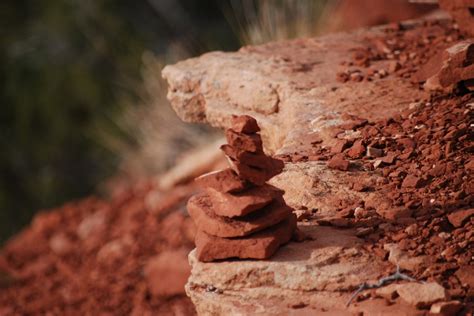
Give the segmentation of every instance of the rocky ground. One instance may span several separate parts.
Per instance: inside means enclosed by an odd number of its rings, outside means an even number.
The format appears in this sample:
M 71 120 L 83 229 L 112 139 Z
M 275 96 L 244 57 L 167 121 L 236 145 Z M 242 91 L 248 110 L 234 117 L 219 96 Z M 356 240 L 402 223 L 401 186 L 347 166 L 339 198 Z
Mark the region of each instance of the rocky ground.
M 186 256 L 193 246 L 195 229 L 186 211 L 186 202 L 197 190 L 191 180 L 194 176 L 224 166 L 222 157 L 215 153 L 219 145 L 212 143 L 213 150 L 190 155 L 190 159 L 159 179 L 118 191 L 108 199 L 88 198 L 38 215 L 31 225 L 5 245 L 0 254 L 0 315 L 49 314 L 154 315 L 170 314 L 191 315 L 197 311 L 203 314 L 273 314 L 310 315 L 315 314 L 384 314 L 400 315 L 473 313 L 473 223 L 473 123 L 474 99 L 471 91 L 472 50 L 440 53 L 466 38 L 450 20 L 396 24 L 387 27 L 244 48 L 234 53 L 215 52 L 168 67 L 163 72 L 170 85 L 169 97 L 176 111 L 184 120 L 204 122 L 220 127 L 229 127 L 231 114 L 247 114 L 256 118 L 260 126 L 266 152 L 285 161 L 285 171 L 271 180 L 271 184 L 285 191 L 284 200 L 296 210 L 299 228 L 305 236 L 301 242 L 290 242 L 268 260 L 231 260 L 207 263 L 199 262 L 193 250 L 188 257 L 193 269 L 185 289 L 193 302 L 185 296 L 183 286 L 190 273 Z M 383 279 L 396 271 L 397 265 L 404 275 L 417 281 Z
M 285 191 L 285 201 L 296 209 L 301 228 L 308 240 L 284 246 L 271 260 L 210 263 L 199 262 L 194 251 L 190 255 L 192 271 L 186 290 L 200 313 L 205 314 L 296 314 L 310 314 L 318 312 L 410 315 L 432 313 L 445 314 L 472 313 L 473 209 L 472 113 L 473 109 L 472 80 L 474 76 L 473 43 L 452 22 L 445 20 L 395 24 L 381 28 L 282 43 L 272 43 L 256 47 L 246 47 L 235 53 L 212 53 L 167 67 L 163 72 L 170 85 L 169 97 L 177 113 L 185 120 L 206 122 L 214 126 L 228 127 L 230 114 L 248 114 L 258 119 L 267 151 L 286 161 L 285 171 L 270 182 Z M 405 274 L 395 274 L 395 284 L 386 278 L 398 268 Z

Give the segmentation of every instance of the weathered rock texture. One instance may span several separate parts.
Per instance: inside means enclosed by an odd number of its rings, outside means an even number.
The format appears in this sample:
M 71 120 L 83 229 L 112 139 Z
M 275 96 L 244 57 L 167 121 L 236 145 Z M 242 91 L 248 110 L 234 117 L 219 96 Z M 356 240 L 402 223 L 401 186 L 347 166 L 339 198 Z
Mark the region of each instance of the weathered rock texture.
M 452 221 L 461 227 L 448 226 L 445 212 L 472 205 L 467 193 L 473 191 L 468 179 L 472 179 L 472 165 L 464 152 L 469 146 L 467 136 L 454 141 L 454 137 L 466 134 L 470 97 L 433 98 L 412 80 L 412 75 L 439 51 L 464 38 L 449 22 L 408 23 L 387 27 L 244 48 L 234 53 L 214 52 L 167 67 L 162 71 L 169 84 L 169 98 L 178 115 L 185 121 L 204 122 L 223 128 L 230 127 L 232 115 L 248 114 L 256 118 L 260 126 L 266 152 L 287 159 L 284 171 L 271 180 L 271 184 L 285 191 L 284 199 L 298 214 L 299 226 L 309 240 L 284 246 L 271 260 L 209 263 L 198 262 L 195 250 L 189 256 L 193 271 L 185 289 L 201 314 L 225 315 L 312 314 L 329 311 L 341 314 L 361 312 L 372 314 L 415 315 L 425 313 L 419 309 L 444 298 L 422 298 L 422 304 L 413 301 L 374 295 L 371 291 L 361 296 L 372 300 L 356 301 L 346 308 L 345 304 L 355 289 L 363 282 L 371 283 L 393 271 L 396 263 L 420 278 L 434 277 L 443 279 L 442 286 L 464 301 L 467 296 L 469 282 L 446 278 L 442 271 L 457 270 L 462 277 L 472 261 L 472 249 L 468 247 L 470 217 Z M 249 150 L 259 145 L 253 139 L 238 139 Z M 443 263 L 434 264 L 442 251 Z M 430 115 L 436 118 L 436 123 L 429 122 Z M 420 164 L 424 169 L 428 176 L 421 174 Z M 422 108 L 431 111 L 423 116 Z M 457 121 L 456 126 L 449 125 L 451 120 Z M 438 193 L 434 187 L 445 188 Z
M 228 144 L 221 146 L 229 161 L 231 168 L 203 175 L 197 178 L 197 183 L 203 186 L 204 192 L 193 196 L 188 203 L 188 212 L 195 222 L 198 232 L 195 239 L 197 257 L 200 261 L 207 262 L 215 260 L 234 258 L 249 259 L 262 259 L 269 258 L 282 245 L 289 241 L 296 227 L 296 218 L 282 198 L 283 192 L 265 183 L 271 178 L 282 171 L 284 165 L 282 161 L 265 155 L 263 150 L 261 137 L 258 133 L 260 129 L 255 119 L 248 116 L 232 116 L 232 127 L 226 131 Z

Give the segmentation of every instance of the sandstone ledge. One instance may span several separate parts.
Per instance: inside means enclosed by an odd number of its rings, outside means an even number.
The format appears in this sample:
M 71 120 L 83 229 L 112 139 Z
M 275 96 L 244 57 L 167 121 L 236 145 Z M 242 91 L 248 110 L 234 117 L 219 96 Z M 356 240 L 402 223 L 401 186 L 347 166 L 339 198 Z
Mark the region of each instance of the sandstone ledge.
M 321 138 L 322 146 L 334 146 L 333 127 L 344 122 L 343 114 L 347 113 L 373 120 L 386 118 L 427 97 L 423 91 L 416 88 L 406 79 L 394 76 L 372 81 L 339 83 L 335 78 L 341 63 L 348 60 L 353 51 L 367 44 L 366 37 L 382 35 L 382 28 L 375 28 L 314 38 L 274 43 L 253 47 L 244 47 L 240 51 L 231 53 L 213 52 L 166 67 L 162 73 L 169 83 L 169 99 L 176 112 L 184 121 L 203 122 L 222 128 L 229 127 L 231 114 L 246 114 L 255 117 L 261 127 L 266 151 L 277 155 L 301 151 L 314 134 Z M 205 315 L 266 315 L 309 314 L 328 311 L 335 313 L 359 312 L 401 315 L 415 315 L 419 313 L 412 307 L 398 304 L 389 307 L 383 299 L 374 299 L 354 304 L 347 309 L 345 305 L 352 292 L 363 282 L 373 282 L 387 273 L 392 266 L 361 247 L 362 240 L 357 238 L 355 230 L 319 226 L 318 222 L 333 218 L 336 210 L 335 202 L 341 197 L 356 197 L 377 204 L 383 204 L 383 198 L 375 193 L 357 192 L 350 187 L 354 183 L 374 183 L 381 177 L 372 172 L 352 170 L 345 172 L 328 169 L 324 162 L 286 163 L 284 172 L 271 180 L 272 184 L 286 191 L 284 198 L 295 209 L 317 210 L 316 219 L 299 226 L 315 240 L 298 243 L 291 243 L 278 251 L 269 261 L 230 261 L 215 263 L 202 263 L 197 261 L 193 251 L 189 256 L 192 272 L 186 288 L 199 313 Z M 384 67 L 382 61 L 373 65 Z

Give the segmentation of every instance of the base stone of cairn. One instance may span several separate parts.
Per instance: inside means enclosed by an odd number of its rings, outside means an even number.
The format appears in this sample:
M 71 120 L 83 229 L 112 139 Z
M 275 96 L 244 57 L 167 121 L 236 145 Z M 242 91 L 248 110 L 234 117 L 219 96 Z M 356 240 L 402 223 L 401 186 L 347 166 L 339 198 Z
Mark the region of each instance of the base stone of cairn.
M 296 229 L 296 218 L 291 209 L 285 202 L 283 198 L 284 192 L 266 183 L 270 178 L 282 172 L 284 166 L 283 162 L 268 156 L 263 152 L 262 141 L 259 133 L 260 129 L 255 119 L 249 116 L 232 116 L 232 127 L 226 131 L 227 144 L 221 147 L 230 162 L 231 167 L 226 169 L 206 174 L 197 178 L 196 183 L 205 190 L 191 198 L 188 202 L 187 208 L 197 227 L 196 242 L 197 259 L 204 262 L 233 258 L 265 259 L 273 255 L 278 248 L 289 241 Z

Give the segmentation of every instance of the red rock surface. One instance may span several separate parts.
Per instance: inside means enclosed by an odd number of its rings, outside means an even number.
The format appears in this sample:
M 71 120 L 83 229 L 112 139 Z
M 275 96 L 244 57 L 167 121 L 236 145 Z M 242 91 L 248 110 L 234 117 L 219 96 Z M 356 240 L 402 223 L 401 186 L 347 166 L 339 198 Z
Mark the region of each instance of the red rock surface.
M 188 99 L 200 96 L 206 101 L 193 109 L 201 114 L 200 120 L 215 126 L 229 127 L 227 113 L 253 113 L 260 121 L 267 151 L 274 152 L 287 163 L 283 172 L 272 180 L 273 184 L 285 190 L 285 200 L 297 209 L 301 225 L 313 236 L 327 228 L 333 238 L 334 252 L 308 241 L 302 243 L 302 249 L 293 243 L 276 253 L 275 261 L 202 264 L 193 258 L 193 272 L 186 290 L 201 311 L 244 311 L 260 304 L 273 310 L 305 306 L 311 307 L 314 312 L 337 311 L 343 300 L 363 282 L 376 280 L 393 272 L 396 265 L 417 280 L 439 284 L 446 293 L 440 299 L 461 301 L 463 313 L 472 311 L 472 292 L 468 268 L 473 264 L 473 218 L 460 216 L 458 222 L 453 215 L 473 208 L 472 125 L 473 97 L 466 80 L 455 75 L 454 86 L 450 93 L 429 89 L 415 76 L 437 53 L 456 46 L 468 38 L 449 20 L 429 20 L 396 24 L 379 29 L 306 40 L 298 40 L 245 48 L 235 53 L 212 53 L 165 68 L 164 74 L 170 83 L 170 100 L 184 119 L 189 119 Z M 409 292 L 404 294 L 405 298 L 374 299 L 374 293 L 370 290 L 360 294 L 345 312 L 366 312 L 369 305 L 373 314 L 408 310 L 407 315 L 426 313 L 435 300 L 420 296 L 418 304 Z M 243 104 L 237 96 L 242 85 L 249 91 L 256 91 L 257 98 Z M 242 68 L 247 66 L 254 85 L 237 80 Z M 218 297 L 203 290 L 204 284 L 212 284 L 224 291 Z M 362 247 L 356 247 L 354 241 L 339 248 L 350 236 L 359 240 Z M 280 96 L 278 105 L 268 114 L 275 93 Z M 265 305 L 259 299 L 266 292 L 273 301 Z M 222 82 L 222 91 L 212 91 L 213 82 Z M 273 87 L 261 97 L 259 86 Z M 186 89 L 190 82 L 197 86 L 190 94 Z M 370 268 L 377 270 L 377 276 L 366 276 Z M 353 256 L 341 255 L 343 249 L 352 251 Z M 245 272 L 252 276 L 251 280 L 239 277 Z M 349 283 L 360 273 L 360 281 Z M 369 254 L 375 256 L 369 259 L 362 257 Z M 361 260 L 347 263 L 349 258 Z M 366 268 L 357 268 L 357 262 Z

